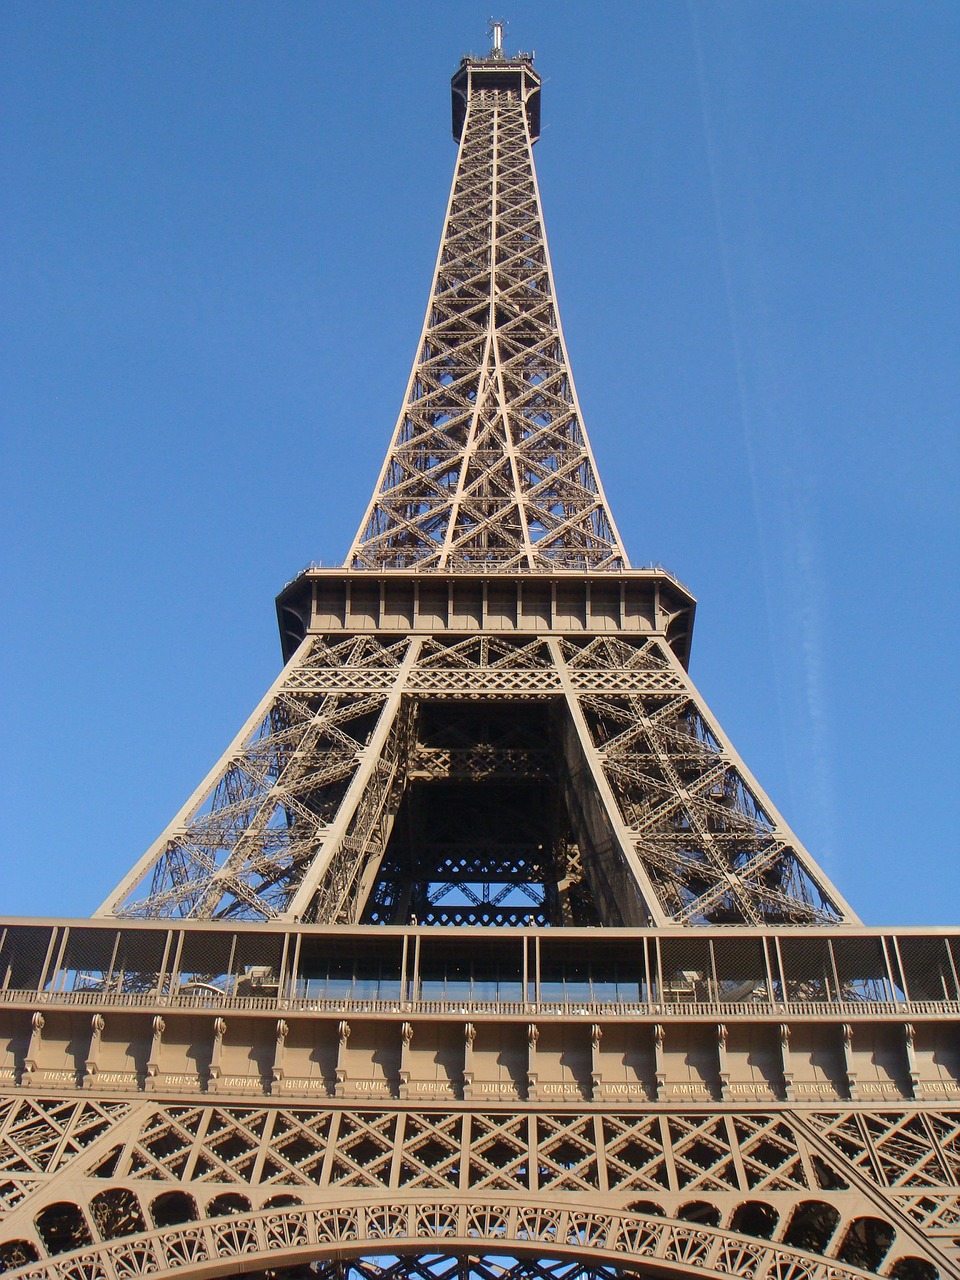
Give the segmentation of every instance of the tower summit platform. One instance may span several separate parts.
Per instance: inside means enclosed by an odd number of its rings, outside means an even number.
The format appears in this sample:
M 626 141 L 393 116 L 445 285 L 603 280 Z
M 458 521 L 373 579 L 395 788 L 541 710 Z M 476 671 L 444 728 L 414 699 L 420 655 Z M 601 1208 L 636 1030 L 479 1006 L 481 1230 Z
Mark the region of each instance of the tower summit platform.
M 490 52 L 482 57 L 467 55 L 461 59 L 460 66 L 451 80 L 453 137 L 459 142 L 461 138 L 469 99 L 474 94 L 489 91 L 504 91 L 516 94 L 524 106 L 531 142 L 537 141 L 540 135 L 540 107 L 541 79 L 533 67 L 534 53 L 519 53 L 511 57 L 505 55 L 502 46 L 502 23 L 491 23 L 493 43 Z

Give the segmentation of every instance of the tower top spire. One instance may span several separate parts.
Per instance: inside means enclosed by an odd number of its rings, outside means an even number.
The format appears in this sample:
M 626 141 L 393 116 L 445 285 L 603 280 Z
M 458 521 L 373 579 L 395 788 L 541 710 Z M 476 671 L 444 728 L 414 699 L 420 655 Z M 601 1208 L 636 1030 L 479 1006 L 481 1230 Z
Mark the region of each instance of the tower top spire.
M 491 41 L 491 57 L 498 59 L 503 58 L 503 32 L 505 24 L 503 20 L 490 19 L 488 31 Z
M 346 563 L 354 569 L 478 572 L 621 570 L 628 564 L 601 487 L 577 402 L 556 306 L 531 148 L 539 133 L 540 80 L 527 53 L 508 58 L 502 52 L 502 23 L 493 21 L 493 48 L 488 57 L 465 57 L 452 81 L 453 126 L 460 148 L 436 274 L 407 396 L 377 485 Z

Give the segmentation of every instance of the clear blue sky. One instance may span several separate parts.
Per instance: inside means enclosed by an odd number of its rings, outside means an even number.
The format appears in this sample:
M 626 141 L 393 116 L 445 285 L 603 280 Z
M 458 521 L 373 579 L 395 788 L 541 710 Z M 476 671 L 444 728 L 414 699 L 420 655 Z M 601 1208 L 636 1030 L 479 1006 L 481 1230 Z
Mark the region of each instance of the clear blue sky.
M 307 560 L 341 561 L 375 480 L 413 357 L 455 155 L 449 129 L 448 82 L 461 53 L 485 48 L 486 7 L 462 2 L 338 5 L 283 0 L 64 4 L 9 0 L 2 7 L 3 432 L 4 912 L 87 915 L 161 829 L 231 738 L 280 665 L 272 596 Z M 960 7 L 955 0 L 658 0 L 583 5 L 515 0 L 508 13 L 507 48 L 535 49 L 544 84 L 544 133 L 536 152 L 560 300 L 580 396 L 606 487 L 634 563 L 663 562 L 700 600 L 691 672 L 748 763 L 866 921 L 960 923 L 958 824 L 958 258 Z

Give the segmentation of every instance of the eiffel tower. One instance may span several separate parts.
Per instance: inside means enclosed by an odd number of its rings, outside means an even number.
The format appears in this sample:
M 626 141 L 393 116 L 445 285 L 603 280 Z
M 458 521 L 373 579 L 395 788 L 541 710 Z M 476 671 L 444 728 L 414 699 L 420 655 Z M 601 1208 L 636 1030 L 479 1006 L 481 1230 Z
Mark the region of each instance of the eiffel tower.
M 116 1280 L 142 1276 L 353 1277 L 358 1280 L 535 1280 L 692 1275 L 767 1280 L 926 1280 L 960 1274 L 960 930 L 865 928 L 787 825 L 731 745 L 687 674 L 695 600 L 668 572 L 630 568 L 588 442 L 559 323 L 531 149 L 539 134 L 540 80 L 530 55 L 506 56 L 497 23 L 490 53 L 463 59 L 451 83 L 457 164 L 418 354 L 380 478 L 343 568 L 309 568 L 279 594 L 284 668 L 209 776 L 92 919 L 0 921 L 0 1270 L 14 1277 Z

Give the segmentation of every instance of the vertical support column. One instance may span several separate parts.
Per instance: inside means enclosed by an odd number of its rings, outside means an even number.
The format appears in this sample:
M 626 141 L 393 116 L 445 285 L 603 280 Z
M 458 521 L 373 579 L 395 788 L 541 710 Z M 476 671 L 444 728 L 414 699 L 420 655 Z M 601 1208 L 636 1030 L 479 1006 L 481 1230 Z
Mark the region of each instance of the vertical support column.
M 57 926 L 53 926 L 50 931 L 48 943 L 41 971 L 40 976 L 37 982 L 37 992 L 44 991 L 46 987 L 47 977 L 59 931 Z
M 12 965 L 9 960 L 8 955 L 4 953 L 9 930 L 5 927 L 0 933 L 0 954 L 4 954 L 4 963 L 2 970 L 2 977 L 0 977 L 0 990 L 6 991 L 9 987 L 10 982 L 12 975 Z
M 673 1142 L 667 1115 L 661 1111 L 658 1117 L 658 1125 L 660 1137 L 661 1148 L 664 1158 L 664 1167 L 667 1177 L 669 1191 L 681 1191 L 681 1185 L 677 1171 L 673 1148 Z
M 897 1002 L 897 992 L 900 984 L 896 981 L 896 973 L 894 964 L 891 957 L 891 944 L 893 940 L 890 936 L 883 935 L 880 940 L 885 970 L 885 978 L 887 989 L 887 1000 L 891 1002 Z
M 289 1030 L 288 1024 L 282 1019 L 278 1019 L 276 1026 L 276 1034 L 274 1060 L 271 1072 L 271 1093 L 279 1088 L 284 1077 L 283 1063 L 286 1045 L 286 1040 Z
M 598 1189 L 602 1195 L 609 1191 L 609 1176 L 606 1158 L 606 1139 L 604 1131 L 604 1121 L 602 1116 L 595 1114 L 593 1119 L 594 1148 L 595 1152 L 598 1183 Z
M 790 1049 L 791 1028 L 785 1023 L 779 1026 L 781 1066 L 783 1084 L 784 1098 L 788 1101 L 795 1101 L 794 1080 Z
M 150 1053 L 146 1066 L 145 1090 L 150 1091 L 158 1087 L 157 1078 L 159 1074 L 162 1048 L 162 1040 L 166 1027 L 165 1022 L 162 1016 L 156 1015 L 152 1023 L 152 1036 Z
M 168 929 L 166 932 L 164 947 L 159 971 L 157 975 L 157 980 L 155 992 L 158 996 L 165 994 L 164 988 L 167 981 L 167 971 L 173 939 L 173 931 Z
M 772 969 L 770 960 L 769 945 L 768 939 L 761 939 L 761 946 L 764 960 L 767 997 L 767 1001 L 772 1004 L 774 1001 L 775 992 Z
M 335 1071 L 335 1096 L 344 1097 L 346 1093 L 347 1072 L 346 1067 L 346 1053 L 351 1030 L 349 1023 L 345 1020 L 341 1020 L 338 1024 L 338 1044 L 337 1061 Z
M 844 1023 L 841 1028 L 843 1062 L 849 1098 L 852 1102 L 858 1099 L 857 1075 L 854 1068 L 853 1051 L 853 1029 L 851 1024 Z
M 31 1032 L 24 1063 L 21 1084 L 26 1084 L 38 1069 L 38 1062 L 42 1041 L 42 1037 L 45 1021 L 43 1013 L 38 1011 L 31 1016 Z
M 666 1081 L 664 1045 L 664 1028 L 662 1024 L 655 1024 L 653 1028 L 655 1073 L 655 1079 L 656 1101 L 663 1101 Z
M 710 972 L 708 982 L 708 993 L 709 999 L 713 1002 L 719 1002 L 720 998 L 719 991 L 719 983 L 717 975 L 716 956 L 714 940 L 711 937 L 708 941 L 708 952 L 710 964 Z
M 466 1023 L 464 1027 L 464 1057 L 463 1080 L 463 1096 L 465 1100 L 470 1099 L 473 1093 L 474 1071 L 473 1053 L 476 1034 L 475 1024 Z
M 600 1045 L 603 1034 L 602 1026 L 594 1023 L 591 1027 L 591 1079 L 592 1101 L 602 1101 L 604 1095 L 602 1074 L 600 1068 Z
M 949 938 L 944 937 L 943 944 L 946 954 L 949 971 L 953 980 L 953 992 L 951 993 L 945 989 L 944 993 L 946 1001 L 955 1000 L 960 998 L 960 978 L 954 958 Z M 944 987 L 946 988 L 946 981 L 944 977 L 943 982 Z
M 105 1021 L 102 1015 L 98 1013 L 91 1018 L 91 1032 L 90 1043 L 86 1060 L 84 1066 L 84 1074 L 81 1086 L 86 1089 L 94 1088 L 96 1080 L 102 1033 L 105 1027 Z
M 174 958 L 170 974 L 169 986 L 170 994 L 176 994 L 182 981 L 182 955 L 186 935 L 182 928 L 177 933 L 177 941 L 174 954 Z
M 458 1187 L 461 1192 L 466 1192 L 470 1185 L 470 1158 L 472 1138 L 472 1118 L 469 1112 L 464 1112 L 462 1119 L 460 1165 L 459 1170 Z M 467 1023 L 467 1032 L 474 1030 L 471 1025 Z M 468 1034 L 467 1041 L 472 1046 L 472 1040 Z
M 71 931 L 70 926 L 65 926 L 62 930 L 58 952 L 49 977 L 50 990 L 54 991 L 60 989 L 65 977 L 64 970 L 64 958 Z
M 539 1030 L 536 1024 L 531 1023 L 528 1027 L 528 1060 L 527 1083 L 527 1097 L 531 1100 L 537 1098 L 537 1083 L 538 1079 L 537 1060 L 537 1044 L 539 1037 Z
M 717 1041 L 718 1075 L 720 1086 L 720 1096 L 722 1101 L 729 1101 L 729 1086 L 730 1076 L 727 1058 L 727 1046 L 728 1030 L 725 1024 L 719 1024 L 716 1029 Z
M 277 976 L 278 982 L 278 998 L 293 998 L 295 990 L 295 977 L 299 956 L 300 945 L 302 934 L 295 935 L 293 965 L 289 967 L 291 935 L 285 932 Z
M 399 1095 L 401 1099 L 409 1098 L 410 1066 L 410 1048 L 414 1032 L 412 1024 L 405 1020 L 401 1025 L 401 1045 L 399 1075 Z
M 923 1101 L 923 1091 L 917 1064 L 915 1048 L 915 1029 L 912 1024 L 908 1023 L 903 1026 L 905 1052 L 912 1096 L 917 1101 Z
M 738 1185 L 745 1188 L 750 1185 L 750 1179 L 745 1166 L 736 1126 L 734 1114 L 728 1112 L 724 1117 L 724 1123 L 726 1130 L 729 1147 Z
M 843 1002 L 843 994 L 835 953 L 831 939 L 826 939 L 826 946 L 827 954 L 829 958 L 830 966 L 829 972 L 826 976 L 833 981 L 834 995 L 830 995 L 828 983 L 828 999 L 834 999 L 839 1002 Z
M 253 1167 L 248 1176 L 251 1186 L 257 1186 L 263 1182 L 264 1170 L 268 1165 L 275 1129 L 280 1128 L 282 1133 L 283 1116 L 279 1109 L 271 1109 L 265 1116 L 261 1138 L 261 1144 L 254 1162 Z
M 784 966 L 779 936 L 774 935 L 773 940 L 774 954 L 777 972 L 775 980 L 778 976 L 781 997 L 780 1004 L 785 1007 L 789 1002 L 788 976 Z
M 419 932 L 414 937 L 413 971 L 411 975 L 408 999 L 412 1002 L 420 1001 L 421 996 L 421 966 L 420 962 L 421 950 L 421 936 Z
M 530 1112 L 527 1117 L 526 1125 L 528 1146 L 528 1158 L 527 1162 L 529 1186 L 530 1191 L 535 1193 L 539 1191 L 539 1177 L 540 1169 L 538 1145 L 539 1141 L 537 1116 L 534 1112 Z
M 410 992 L 410 977 L 408 973 L 409 953 L 409 936 L 405 931 L 402 938 L 400 972 L 400 994 L 401 1008 L 405 1009 L 409 1006 Z
M 392 1156 L 390 1163 L 389 1184 L 391 1191 L 399 1190 L 401 1172 L 403 1160 L 403 1148 L 406 1134 L 407 1116 L 407 1111 L 401 1111 L 397 1114 Z M 401 1096 L 403 1096 L 403 1089 L 401 1084 Z
M 218 1082 L 222 1074 L 221 1065 L 223 1042 L 226 1031 L 226 1022 L 222 1017 L 218 1017 L 214 1020 L 213 1027 L 214 1037 L 210 1063 L 208 1070 L 208 1082 L 207 1087 L 209 1092 L 214 1093 L 218 1091 Z

